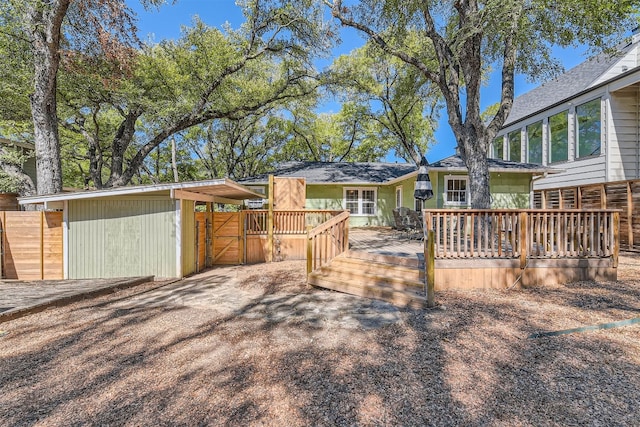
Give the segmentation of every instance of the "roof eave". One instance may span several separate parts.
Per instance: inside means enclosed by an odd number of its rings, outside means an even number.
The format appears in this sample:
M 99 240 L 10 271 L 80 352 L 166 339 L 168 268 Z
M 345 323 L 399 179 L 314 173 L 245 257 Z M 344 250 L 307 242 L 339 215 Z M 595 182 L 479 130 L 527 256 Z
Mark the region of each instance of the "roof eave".
M 19 204 L 40 204 L 50 202 L 108 197 L 131 195 L 148 193 L 161 191 L 184 190 L 188 190 L 195 191 L 199 188 L 215 186 L 226 186 L 246 194 L 246 198 L 261 198 L 264 196 L 250 190 L 244 186 L 228 179 L 213 180 L 183 183 L 172 183 L 143 186 L 124 187 L 112 188 L 105 190 L 88 191 L 72 193 L 59 193 L 50 195 L 30 196 L 18 198 Z

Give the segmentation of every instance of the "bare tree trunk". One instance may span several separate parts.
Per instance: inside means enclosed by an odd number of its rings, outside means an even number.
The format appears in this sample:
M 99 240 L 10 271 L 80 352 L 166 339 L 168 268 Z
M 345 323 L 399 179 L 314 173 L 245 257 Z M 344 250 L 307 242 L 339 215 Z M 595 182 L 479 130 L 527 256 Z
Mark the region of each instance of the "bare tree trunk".
M 175 138 L 171 138 L 171 159 L 172 167 L 174 178 L 174 182 L 179 182 L 179 177 L 176 158 L 177 156 L 176 149 L 176 145 Z
M 54 194 L 62 191 L 62 172 L 58 131 L 56 96 L 56 78 L 60 61 L 59 50 L 61 25 L 71 0 L 55 0 L 49 3 L 39 2 L 30 2 L 27 11 L 27 18 L 34 62 L 34 93 L 30 96 L 32 115 L 34 126 L 34 138 L 36 154 L 37 184 L 37 194 Z

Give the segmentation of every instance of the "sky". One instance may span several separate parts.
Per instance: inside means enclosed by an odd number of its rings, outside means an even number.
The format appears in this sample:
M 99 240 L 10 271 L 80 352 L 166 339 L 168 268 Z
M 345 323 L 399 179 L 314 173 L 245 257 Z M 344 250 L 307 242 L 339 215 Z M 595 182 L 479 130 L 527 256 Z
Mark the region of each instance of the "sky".
M 148 40 L 158 42 L 164 39 L 175 39 L 179 37 L 182 26 L 190 26 L 196 14 L 204 23 L 214 27 L 221 28 L 225 23 L 229 23 L 233 28 L 237 28 L 244 20 L 240 8 L 236 6 L 235 0 L 179 0 L 174 4 L 170 4 L 163 6 L 158 10 L 145 11 L 137 0 L 127 0 L 130 5 L 138 14 L 139 37 L 143 40 Z M 428 162 L 435 162 L 455 153 L 456 142 L 452 132 L 446 120 L 446 111 L 442 111 L 439 125 L 435 135 L 436 141 L 427 154 Z M 342 43 L 334 49 L 334 56 L 348 53 L 364 44 L 365 39 L 354 30 L 349 28 L 344 28 L 341 32 Z M 499 101 L 500 93 L 500 75 L 496 72 L 494 78 L 490 78 L 487 86 L 483 88 L 481 95 L 481 108 L 483 109 Z M 570 69 L 586 59 L 583 55 L 585 50 L 575 49 L 566 49 L 555 52 L 561 60 L 566 70 Z M 515 87 L 515 95 L 524 94 L 543 82 L 530 83 L 524 76 L 516 76 Z M 334 109 L 339 109 L 339 105 L 328 103 L 326 108 L 330 111 Z M 398 160 L 391 155 L 384 160 L 392 162 Z

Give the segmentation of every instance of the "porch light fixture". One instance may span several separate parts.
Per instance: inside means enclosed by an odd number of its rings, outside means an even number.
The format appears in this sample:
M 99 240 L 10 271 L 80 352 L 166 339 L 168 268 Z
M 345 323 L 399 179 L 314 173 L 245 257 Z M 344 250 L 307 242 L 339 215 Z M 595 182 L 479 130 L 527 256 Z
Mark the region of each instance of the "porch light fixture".
M 433 196 L 432 186 L 430 180 L 428 172 L 428 167 L 429 163 L 424 155 L 420 161 L 417 178 L 415 184 L 414 194 L 414 198 L 422 200 L 427 200 L 432 198 Z

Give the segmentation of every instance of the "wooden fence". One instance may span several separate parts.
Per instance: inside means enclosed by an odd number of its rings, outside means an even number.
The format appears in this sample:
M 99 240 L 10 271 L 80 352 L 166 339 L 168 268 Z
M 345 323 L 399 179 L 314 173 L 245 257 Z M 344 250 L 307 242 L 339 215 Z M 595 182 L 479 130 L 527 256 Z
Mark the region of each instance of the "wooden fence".
M 285 260 L 286 259 L 304 259 L 306 254 L 306 247 L 307 231 L 309 227 L 313 227 L 326 222 L 343 211 L 325 210 L 243 210 L 245 229 L 245 259 L 247 263 L 253 263 Z
M 599 184 L 551 189 L 534 191 L 533 207 L 543 209 L 620 209 L 620 247 L 624 250 L 640 251 L 640 180 L 626 180 Z
M 307 275 L 327 264 L 334 258 L 348 249 L 348 227 L 350 213 L 345 211 L 330 220 L 309 230 L 307 234 L 307 248 L 306 252 L 307 268 Z
M 7 211 L 0 213 L 0 218 L 2 234 L 1 242 L 2 248 L 2 278 L 9 279 L 31 280 L 50 279 L 62 279 L 64 274 L 63 267 L 63 247 L 62 212 L 39 212 Z
M 431 256 L 435 262 L 434 280 L 436 289 L 458 289 L 503 288 L 518 283 L 526 285 L 566 283 L 581 280 L 615 280 L 617 276 L 617 266 L 620 247 L 619 240 L 619 211 L 608 209 L 485 210 L 437 209 L 423 211 L 426 233 L 433 234 L 432 251 L 425 246 L 425 258 L 428 266 Z

